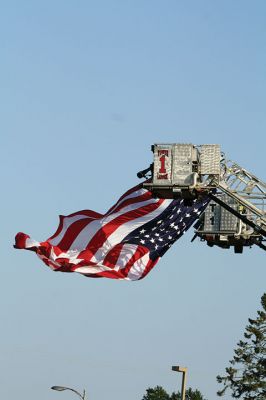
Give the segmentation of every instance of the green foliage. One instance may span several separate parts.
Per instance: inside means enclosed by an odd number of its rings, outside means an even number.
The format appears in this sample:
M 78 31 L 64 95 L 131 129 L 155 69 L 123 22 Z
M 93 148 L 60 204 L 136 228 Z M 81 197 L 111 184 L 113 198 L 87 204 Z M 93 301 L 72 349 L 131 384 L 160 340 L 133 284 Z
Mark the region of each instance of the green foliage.
M 146 390 L 146 394 L 143 396 L 142 400 L 181 400 L 181 393 L 179 392 L 173 392 L 170 396 L 161 386 L 157 386 L 154 388 L 149 388 Z M 202 395 L 198 389 L 194 390 L 190 388 L 189 387 L 187 391 L 186 389 L 186 395 L 185 400 L 206 400 Z
M 146 394 L 143 396 L 142 400 L 169 400 L 169 396 L 167 392 L 160 386 L 156 386 L 155 388 L 149 388 L 146 390 Z
M 186 390 L 185 400 L 206 400 L 200 392 L 199 390 L 193 390 L 192 388 L 188 388 L 188 390 Z M 179 392 L 175 393 L 174 391 L 170 397 L 170 400 L 180 400 L 181 398 L 181 393 Z
M 235 354 L 233 358 L 230 362 L 231 366 L 227 367 L 225 376 L 217 376 L 217 381 L 223 384 L 223 389 L 217 392 L 220 397 L 225 393 L 227 389 L 231 389 L 233 398 L 241 398 L 245 400 L 266 400 L 266 293 L 261 297 L 261 302 L 263 310 L 258 311 L 256 319 L 249 319 L 249 325 L 247 325 L 244 335 L 245 340 L 240 340 L 234 352 Z

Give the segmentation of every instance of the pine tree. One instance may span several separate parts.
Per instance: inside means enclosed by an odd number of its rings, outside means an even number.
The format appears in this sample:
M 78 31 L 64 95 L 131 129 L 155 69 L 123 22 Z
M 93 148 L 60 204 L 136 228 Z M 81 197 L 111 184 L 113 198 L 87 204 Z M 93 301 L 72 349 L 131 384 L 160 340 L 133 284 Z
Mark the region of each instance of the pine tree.
M 222 396 L 228 388 L 231 389 L 233 398 L 241 398 L 244 400 L 266 400 L 266 293 L 261 297 L 261 302 L 263 310 L 258 311 L 257 319 L 250 319 L 244 334 L 245 340 L 240 340 L 234 352 L 235 354 L 233 358 L 230 362 L 231 366 L 226 368 L 226 376 L 217 376 L 217 381 L 224 384 L 224 388 L 216 393 L 220 396 Z

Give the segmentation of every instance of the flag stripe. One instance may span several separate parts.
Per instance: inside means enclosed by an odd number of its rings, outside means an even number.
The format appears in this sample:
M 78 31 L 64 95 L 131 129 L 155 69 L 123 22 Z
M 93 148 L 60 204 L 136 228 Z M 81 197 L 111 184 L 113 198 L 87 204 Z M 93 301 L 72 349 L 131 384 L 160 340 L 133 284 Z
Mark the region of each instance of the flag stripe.
M 122 280 L 138 280 L 143 278 L 151 271 L 162 256 L 173 244 L 192 224 L 196 220 L 208 203 L 208 198 L 195 199 L 190 206 L 184 204 L 183 199 L 162 199 L 154 198 L 150 192 L 139 185 L 126 192 L 106 214 L 97 213 L 91 210 L 84 210 L 60 217 L 58 229 L 50 238 L 43 242 L 38 242 L 21 232 L 17 234 L 15 247 L 34 251 L 42 261 L 54 271 L 69 272 L 76 272 L 89 277 L 105 277 Z
M 53 239 L 61 234 L 60 233 L 62 230 L 64 226 L 64 223 L 66 223 L 68 227 L 69 226 L 72 220 L 71 219 L 73 216 L 73 222 L 78 219 L 82 219 L 84 217 L 88 217 L 92 219 L 101 218 L 103 215 L 94 211 L 90 210 L 81 210 L 83 211 L 76 212 L 69 215 L 68 216 L 64 216 L 60 215 L 59 218 L 59 225 L 56 231 L 48 240 L 52 242 L 52 238 Z M 78 216 L 78 217 L 76 220 L 75 217 Z
M 122 248 L 124 247 L 123 243 L 120 243 L 118 244 L 112 248 L 111 249 L 105 257 L 103 263 L 106 266 L 113 269 L 116 269 L 117 264 L 118 260 L 120 257 Z
M 129 280 L 139 280 L 142 276 L 148 264 L 151 263 L 148 252 L 139 258 L 135 260 L 134 264 L 133 264 L 128 273 L 127 276 Z
M 137 260 L 149 253 L 148 249 L 143 246 L 140 246 L 138 245 L 135 250 L 131 257 L 125 265 L 123 269 L 123 273 L 125 277 L 127 277 L 133 267 L 133 272 L 134 270 L 134 265 Z M 132 275 L 133 277 L 133 274 Z
M 141 189 L 134 193 L 132 193 L 128 196 L 124 198 L 113 208 L 111 213 L 118 212 L 120 210 L 125 207 L 129 205 L 133 205 L 135 203 L 140 203 L 142 202 L 150 199 L 150 195 L 149 192 L 148 192 L 143 189 Z M 106 215 L 109 215 L 110 213 L 109 211 Z
M 109 215 L 98 220 L 93 221 L 84 228 L 76 237 L 71 246 L 74 249 L 80 249 L 91 248 L 95 252 L 95 245 L 98 249 L 102 244 L 102 242 L 97 243 L 97 241 L 95 238 L 101 237 L 102 233 L 101 233 L 105 226 L 109 224 L 112 225 L 113 221 L 115 221 L 121 216 L 121 221 L 124 215 L 131 211 L 133 216 L 135 211 L 136 214 L 140 208 L 140 210 L 146 206 L 152 205 L 158 203 L 158 199 L 150 199 L 146 201 L 138 204 L 128 205 L 124 209 Z
M 159 202 L 146 205 L 136 210 L 129 211 L 119 216 L 111 221 L 107 224 L 102 227 L 95 235 L 92 240 L 87 244 L 87 249 L 89 245 L 91 249 L 99 249 L 99 247 L 102 247 L 106 240 L 107 237 L 109 242 L 109 239 L 111 234 L 115 231 L 123 224 L 123 229 L 128 221 L 131 226 L 132 224 L 132 220 L 139 219 L 139 218 L 144 219 L 146 215 L 156 210 L 162 204 L 164 200 L 157 201 Z
M 106 252 L 116 244 L 125 238 L 132 231 L 155 218 L 163 212 L 168 206 L 170 201 L 162 199 L 156 203 L 156 209 L 154 204 L 153 206 L 154 210 L 150 209 L 152 208 L 146 209 L 142 208 L 143 215 L 139 215 L 139 210 L 137 218 L 133 219 L 133 215 L 127 215 L 127 223 L 124 218 L 121 224 L 121 220 L 117 221 L 117 225 L 113 226 L 113 220 L 110 226 L 110 231 L 105 233 L 105 239 L 100 248 L 100 242 L 96 242 L 99 244 L 97 251 L 92 259 L 95 262 L 97 262 L 105 256 Z M 117 229 L 114 228 L 118 225 Z
M 107 215 L 113 212 L 116 207 L 125 199 L 130 197 L 135 198 L 133 197 L 138 196 L 142 194 L 146 190 L 140 187 L 142 186 L 138 185 L 130 189 L 122 195 L 114 205 L 107 211 L 105 215 Z

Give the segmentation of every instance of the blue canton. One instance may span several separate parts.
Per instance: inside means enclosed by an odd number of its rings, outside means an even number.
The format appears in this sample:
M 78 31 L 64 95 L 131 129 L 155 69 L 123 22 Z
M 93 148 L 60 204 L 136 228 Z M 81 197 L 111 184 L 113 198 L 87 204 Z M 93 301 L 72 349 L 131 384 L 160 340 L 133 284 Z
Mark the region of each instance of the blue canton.
M 184 232 L 188 230 L 191 226 L 204 210 L 209 201 L 208 199 L 201 200 L 197 199 L 193 200 L 192 205 L 190 206 L 185 205 L 183 198 L 177 200 L 173 200 L 167 208 L 157 217 L 133 231 L 123 239 L 122 243 L 129 243 L 146 246 L 150 252 L 149 256 L 152 260 L 156 260 L 158 257 L 162 257 L 164 254 L 173 244 L 177 240 L 182 236 Z

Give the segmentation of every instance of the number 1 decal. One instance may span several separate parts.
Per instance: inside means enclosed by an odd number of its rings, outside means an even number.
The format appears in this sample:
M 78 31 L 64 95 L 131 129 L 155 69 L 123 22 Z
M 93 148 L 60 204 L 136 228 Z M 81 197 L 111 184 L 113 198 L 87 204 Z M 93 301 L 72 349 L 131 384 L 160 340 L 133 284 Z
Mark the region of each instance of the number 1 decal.
M 166 169 L 166 157 L 169 157 L 169 153 L 168 150 L 166 150 L 160 149 L 159 151 L 158 149 L 158 153 L 160 164 L 160 168 L 157 175 L 157 179 L 168 179 L 168 175 Z

